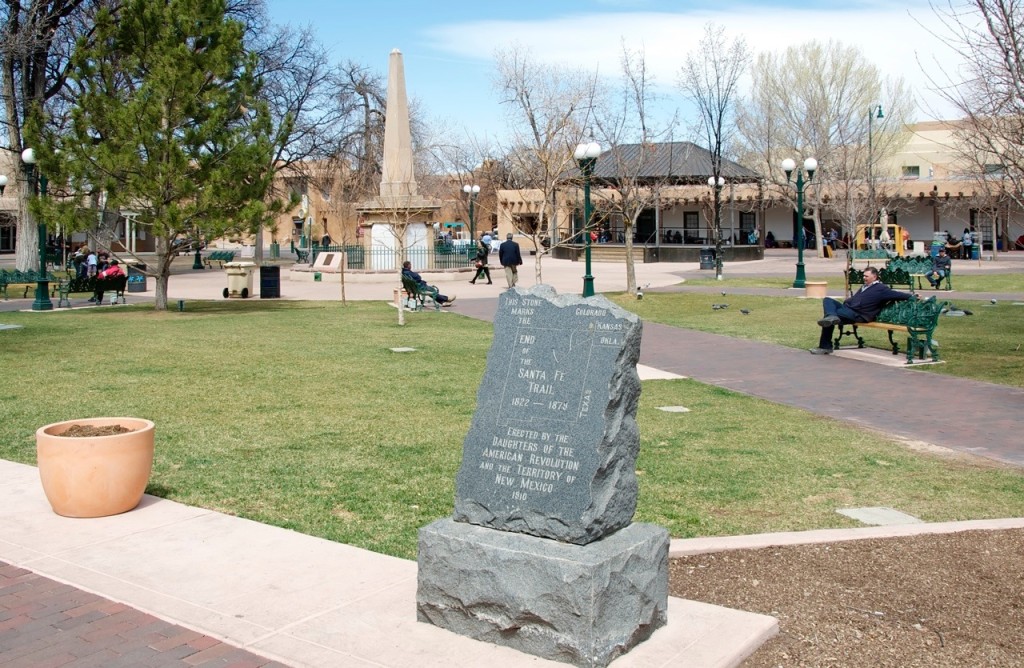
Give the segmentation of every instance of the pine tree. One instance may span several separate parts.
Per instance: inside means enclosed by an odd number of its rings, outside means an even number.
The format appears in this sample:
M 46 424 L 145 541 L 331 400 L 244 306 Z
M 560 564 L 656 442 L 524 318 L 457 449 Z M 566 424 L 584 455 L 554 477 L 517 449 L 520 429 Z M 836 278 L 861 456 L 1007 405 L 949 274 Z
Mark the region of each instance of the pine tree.
M 75 196 L 62 203 L 52 203 L 50 212 L 72 230 L 89 224 L 78 207 L 88 193 L 102 193 L 107 211 L 136 212 L 138 223 L 156 239 L 157 265 L 148 269 L 156 278 L 156 310 L 167 309 L 167 286 L 173 259 L 172 240 L 183 235 L 221 236 L 230 231 L 251 231 L 268 212 L 264 201 L 271 178 L 272 128 L 265 105 L 259 101 L 260 83 L 254 78 L 255 59 L 243 46 L 244 25 L 227 17 L 225 0 L 128 0 L 116 14 L 100 12 L 93 41 L 80 42 L 73 57 L 68 83 L 79 92 L 72 106 L 70 127 L 64 132 L 45 137 L 42 166 L 53 182 L 58 182 Z

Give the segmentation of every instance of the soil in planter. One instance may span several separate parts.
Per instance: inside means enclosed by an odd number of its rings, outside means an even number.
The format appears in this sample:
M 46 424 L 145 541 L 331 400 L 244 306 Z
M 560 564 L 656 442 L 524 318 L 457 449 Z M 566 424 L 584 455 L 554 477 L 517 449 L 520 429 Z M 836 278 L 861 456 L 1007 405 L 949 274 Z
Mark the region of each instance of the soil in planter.
M 82 425 L 74 425 L 64 432 L 58 435 L 64 437 L 91 437 L 104 436 L 127 433 L 135 431 L 122 425 L 113 425 L 102 426 Z

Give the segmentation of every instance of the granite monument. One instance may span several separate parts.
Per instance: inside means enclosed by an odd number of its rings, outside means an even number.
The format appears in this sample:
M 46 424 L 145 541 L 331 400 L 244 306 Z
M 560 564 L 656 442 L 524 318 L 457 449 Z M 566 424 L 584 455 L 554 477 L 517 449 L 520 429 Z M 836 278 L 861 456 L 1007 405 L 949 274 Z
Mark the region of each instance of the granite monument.
M 639 318 L 602 297 L 559 296 L 547 285 L 526 290 L 518 288 L 503 293 L 495 319 L 494 336 L 472 423 L 464 443 L 453 517 L 436 521 L 419 532 L 417 618 L 467 636 L 579 666 L 604 666 L 646 638 L 666 622 L 669 536 L 662 527 L 632 523 L 637 497 L 635 465 L 639 449 L 639 434 L 635 418 L 641 387 L 636 371 L 642 328 Z

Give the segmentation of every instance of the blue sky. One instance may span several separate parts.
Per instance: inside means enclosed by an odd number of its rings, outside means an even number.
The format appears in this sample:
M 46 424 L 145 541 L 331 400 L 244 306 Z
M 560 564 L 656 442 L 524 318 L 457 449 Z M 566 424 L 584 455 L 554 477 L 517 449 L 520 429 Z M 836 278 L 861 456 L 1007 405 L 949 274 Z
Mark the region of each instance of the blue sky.
M 650 0 L 520 0 L 508 3 L 496 2 L 368 0 L 267 0 L 274 22 L 311 26 L 337 61 L 354 60 L 386 74 L 388 53 L 395 47 L 403 51 L 408 95 L 418 100 L 432 121 L 460 133 L 501 137 L 506 123 L 492 83 L 494 51 L 517 43 L 529 49 L 536 60 L 594 69 L 615 78 L 623 39 L 632 48 L 642 48 L 663 92 L 686 106 L 675 87 L 676 75 L 688 52 L 695 47 L 708 21 L 724 26 L 728 37 L 743 37 L 753 52 L 780 49 L 813 39 L 836 40 L 856 46 L 888 76 L 903 76 L 923 101 L 918 120 L 950 115 L 930 90 L 920 63 L 932 70 L 957 67 L 954 57 L 931 32 L 943 30 L 925 0 L 896 1 L 856 0 L 841 3 L 773 1 L 763 2 L 697 2 Z

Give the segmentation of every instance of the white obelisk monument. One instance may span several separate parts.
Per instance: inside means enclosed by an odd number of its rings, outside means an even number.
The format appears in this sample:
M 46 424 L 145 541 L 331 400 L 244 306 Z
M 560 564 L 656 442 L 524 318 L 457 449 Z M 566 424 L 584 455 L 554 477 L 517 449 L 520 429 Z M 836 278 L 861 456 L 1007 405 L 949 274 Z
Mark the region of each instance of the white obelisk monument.
M 373 250 L 390 249 L 392 253 L 373 253 L 374 269 L 387 270 L 395 268 L 402 250 L 427 249 L 432 248 L 431 230 L 428 225 L 441 207 L 441 202 L 418 196 L 413 163 L 413 151 L 402 55 L 397 48 L 390 53 L 389 62 L 382 178 L 378 197 L 362 203 L 356 208 L 363 218 L 361 225 L 370 229 L 370 243 Z

